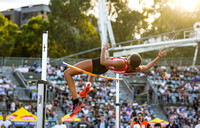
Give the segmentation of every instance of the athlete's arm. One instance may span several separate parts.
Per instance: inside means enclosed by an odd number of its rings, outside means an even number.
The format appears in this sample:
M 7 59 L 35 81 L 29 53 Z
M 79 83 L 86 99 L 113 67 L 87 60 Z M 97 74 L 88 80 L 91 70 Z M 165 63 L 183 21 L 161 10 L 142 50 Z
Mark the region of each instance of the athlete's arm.
M 155 65 L 155 63 L 159 60 L 160 60 L 161 57 L 164 56 L 165 52 L 166 54 L 166 51 L 160 50 L 159 54 L 158 55 L 155 59 L 145 66 L 139 66 L 137 69 L 138 72 L 144 72 L 148 70 Z
M 94 76 L 90 75 L 88 75 L 88 83 L 89 81 L 92 85 L 93 84 Z
M 109 47 L 109 44 L 105 44 L 102 49 L 101 51 L 100 64 L 106 66 L 106 67 L 111 66 L 117 67 L 120 68 L 124 68 L 125 64 L 126 63 L 122 60 L 110 60 L 109 56 L 107 59 L 106 56 L 106 51 Z

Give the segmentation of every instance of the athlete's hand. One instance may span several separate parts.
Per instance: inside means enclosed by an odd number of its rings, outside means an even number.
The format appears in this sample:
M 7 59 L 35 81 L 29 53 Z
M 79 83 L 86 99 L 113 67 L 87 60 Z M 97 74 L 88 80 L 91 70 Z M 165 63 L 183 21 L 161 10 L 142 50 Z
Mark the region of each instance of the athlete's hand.
M 158 54 L 159 57 L 163 57 L 165 55 L 166 51 L 162 49 L 161 49 L 159 53 Z
M 104 50 L 108 50 L 110 48 L 109 44 L 104 44 L 103 47 Z

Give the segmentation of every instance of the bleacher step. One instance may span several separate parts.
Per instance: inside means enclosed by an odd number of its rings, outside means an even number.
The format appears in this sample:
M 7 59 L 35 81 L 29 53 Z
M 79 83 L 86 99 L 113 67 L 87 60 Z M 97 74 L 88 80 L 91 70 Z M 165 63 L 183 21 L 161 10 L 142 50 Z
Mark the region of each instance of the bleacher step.
M 133 102 L 133 98 L 132 95 L 128 89 L 123 81 L 120 81 L 120 85 L 119 88 L 121 95 L 122 99 L 125 100 L 132 102 Z
M 163 120 L 168 121 L 168 119 L 165 113 L 162 108 L 158 105 L 152 105 L 152 110 L 153 108 L 154 113 L 156 116 L 156 118 L 159 118 Z
M 64 112 L 62 111 L 60 107 L 57 107 L 56 113 L 58 118 L 61 118 L 65 116 Z

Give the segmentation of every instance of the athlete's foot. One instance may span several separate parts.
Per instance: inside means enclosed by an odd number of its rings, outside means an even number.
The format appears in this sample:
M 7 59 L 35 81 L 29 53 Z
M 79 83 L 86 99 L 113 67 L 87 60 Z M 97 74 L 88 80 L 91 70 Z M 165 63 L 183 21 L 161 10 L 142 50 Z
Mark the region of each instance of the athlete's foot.
M 83 105 L 83 104 L 84 103 L 79 101 L 77 104 L 73 104 L 73 110 L 71 115 L 69 116 L 72 117 L 80 110 Z
M 85 97 L 87 94 L 89 92 L 91 83 L 89 82 L 87 82 L 86 86 L 79 94 L 80 97 Z

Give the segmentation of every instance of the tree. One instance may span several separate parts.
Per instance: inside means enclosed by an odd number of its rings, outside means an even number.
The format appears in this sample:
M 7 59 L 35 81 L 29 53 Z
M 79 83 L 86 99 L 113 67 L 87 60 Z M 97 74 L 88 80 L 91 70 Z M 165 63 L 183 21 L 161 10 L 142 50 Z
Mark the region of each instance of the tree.
M 6 18 L 0 13 L 0 50 L 1 48 L 0 52 L 0 56 L 10 56 L 12 51 L 13 50 L 16 39 L 17 34 L 19 33 L 18 28 L 19 27 L 15 24 L 12 24 L 11 21 L 10 21 Z
M 90 19 L 86 14 L 89 9 L 91 8 L 90 1 L 91 0 L 78 0 L 67 2 L 69 1 L 63 0 L 51 0 L 49 7 L 50 7 L 51 13 L 49 16 L 50 26 L 50 37 L 53 41 L 57 42 L 56 50 L 60 51 L 53 57 L 60 57 L 86 50 L 100 46 L 100 39 L 98 33 L 93 25 L 91 24 Z M 87 55 L 82 55 L 79 57 L 95 57 L 99 56 L 99 52 L 91 54 Z
M 32 57 L 41 57 L 42 49 L 42 34 L 44 30 L 48 30 L 48 26 L 49 22 L 45 20 L 43 20 L 41 16 L 36 16 L 38 17 L 32 17 L 27 23 L 27 24 L 22 25 L 20 29 L 21 31 L 21 32 L 18 36 L 17 42 L 16 42 L 15 46 L 15 50 L 14 50 L 12 55 L 15 56 Z
M 126 41 L 129 40 L 136 39 L 136 34 L 140 35 L 142 31 L 140 30 L 145 29 L 148 27 L 148 22 L 145 20 L 149 17 L 146 15 L 145 14 L 146 11 L 145 8 L 143 12 L 140 12 L 135 10 L 131 10 L 128 6 L 128 2 L 126 1 L 119 0 L 113 2 L 114 9 L 109 12 L 111 12 L 117 16 L 114 22 L 112 22 L 114 34 L 115 36 L 116 42 Z

